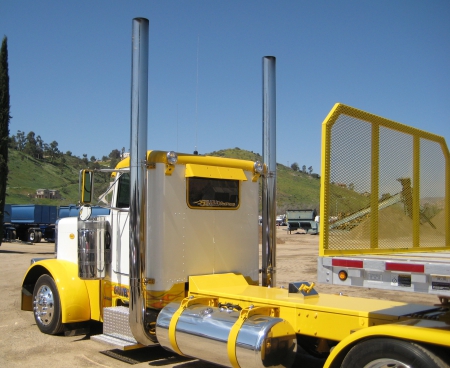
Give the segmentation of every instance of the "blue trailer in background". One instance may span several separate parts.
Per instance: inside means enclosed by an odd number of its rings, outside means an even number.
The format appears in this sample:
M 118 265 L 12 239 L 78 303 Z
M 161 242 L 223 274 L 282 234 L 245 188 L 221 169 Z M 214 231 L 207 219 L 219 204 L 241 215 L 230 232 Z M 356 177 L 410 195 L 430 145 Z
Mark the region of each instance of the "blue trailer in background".
M 49 241 L 54 241 L 55 235 L 55 225 L 57 218 L 57 206 L 45 205 L 12 205 L 6 204 L 4 211 L 4 240 L 11 241 L 18 239 L 22 241 L 39 243 L 42 239 Z
M 13 241 L 18 240 L 27 242 L 38 243 L 44 240 L 51 242 L 55 242 L 55 225 L 58 219 L 68 217 L 77 217 L 79 212 L 79 207 L 75 205 L 62 206 L 42 205 L 23 205 L 5 204 L 4 213 L 4 228 L 3 239 L 6 241 Z M 92 206 L 92 216 L 109 215 L 109 209 L 96 206 Z
M 68 217 L 74 217 L 78 216 L 80 208 L 79 206 L 72 204 L 71 204 L 67 206 L 60 206 L 58 210 L 58 219 Z M 108 208 L 106 208 L 98 206 L 92 206 L 92 212 L 91 216 L 94 217 L 98 216 L 107 215 L 111 212 Z

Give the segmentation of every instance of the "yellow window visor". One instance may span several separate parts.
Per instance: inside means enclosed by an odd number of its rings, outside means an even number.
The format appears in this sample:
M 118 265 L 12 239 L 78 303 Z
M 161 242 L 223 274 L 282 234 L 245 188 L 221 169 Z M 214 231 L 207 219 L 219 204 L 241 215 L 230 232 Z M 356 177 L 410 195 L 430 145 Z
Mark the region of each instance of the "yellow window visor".
M 198 177 L 220 179 L 230 179 L 237 180 L 246 181 L 247 179 L 243 170 L 242 169 L 222 167 L 202 165 L 192 164 L 186 164 L 186 177 Z

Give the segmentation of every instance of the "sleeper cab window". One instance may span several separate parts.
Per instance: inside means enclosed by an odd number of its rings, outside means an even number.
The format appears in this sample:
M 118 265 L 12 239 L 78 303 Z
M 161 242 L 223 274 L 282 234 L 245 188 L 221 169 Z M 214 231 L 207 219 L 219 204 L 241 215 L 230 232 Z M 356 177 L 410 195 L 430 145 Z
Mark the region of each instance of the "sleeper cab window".
M 195 209 L 237 209 L 239 206 L 239 180 L 222 179 L 218 179 L 198 177 L 187 177 L 187 202 L 189 207 Z
M 120 177 L 118 183 L 118 190 L 117 205 L 115 205 L 119 208 L 129 208 L 130 194 L 130 177 L 129 173 L 123 173 Z

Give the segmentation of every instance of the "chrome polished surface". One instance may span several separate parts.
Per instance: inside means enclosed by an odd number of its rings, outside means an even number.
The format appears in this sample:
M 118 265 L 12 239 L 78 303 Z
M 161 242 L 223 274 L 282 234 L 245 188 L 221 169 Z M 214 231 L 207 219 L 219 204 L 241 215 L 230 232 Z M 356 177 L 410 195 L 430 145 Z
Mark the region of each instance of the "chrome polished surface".
M 276 58 L 272 56 L 267 56 L 263 58 L 263 162 L 267 167 L 267 171 L 263 176 L 262 215 L 262 286 L 276 286 Z
M 52 321 L 54 317 L 54 297 L 53 293 L 51 289 L 48 285 L 42 285 L 39 289 L 33 302 L 33 307 L 34 313 L 37 319 L 45 326 L 49 325 Z
M 183 354 L 225 366 L 232 367 L 228 357 L 227 346 L 230 332 L 239 317 L 239 312 L 196 304 L 188 307 L 181 314 L 176 325 L 175 337 L 178 347 Z M 238 334 L 236 342 L 236 355 L 237 361 L 241 367 L 251 368 L 276 367 L 290 367 L 295 359 L 296 347 L 296 335 L 289 323 L 280 318 L 261 315 L 254 315 L 244 322 Z M 169 337 L 169 327 L 173 316 L 181 304 L 176 303 L 169 303 L 160 313 L 157 320 L 156 333 L 159 342 L 164 348 L 173 351 Z M 279 335 L 282 330 L 281 336 L 271 336 Z
M 78 276 L 84 280 L 99 280 L 104 278 L 106 274 L 106 265 L 111 263 L 111 255 L 110 242 L 106 245 L 107 237 L 107 233 L 109 229 L 109 224 L 104 217 L 95 217 L 86 221 L 78 220 Z
M 394 359 L 390 359 L 384 358 L 386 359 L 378 359 L 371 362 L 363 366 L 362 368 L 412 368 L 410 365 L 403 363 L 400 361 Z
M 133 23 L 132 56 L 131 116 L 130 153 L 130 218 L 129 223 L 130 245 L 130 308 L 129 318 L 131 331 L 138 342 L 144 345 L 151 345 L 155 343 L 146 331 L 144 318 L 146 314 L 144 275 L 145 275 L 146 229 L 146 223 L 144 214 L 146 205 L 145 190 L 146 159 L 147 147 L 148 89 L 148 67 L 149 23 L 148 19 L 142 18 L 134 18 Z

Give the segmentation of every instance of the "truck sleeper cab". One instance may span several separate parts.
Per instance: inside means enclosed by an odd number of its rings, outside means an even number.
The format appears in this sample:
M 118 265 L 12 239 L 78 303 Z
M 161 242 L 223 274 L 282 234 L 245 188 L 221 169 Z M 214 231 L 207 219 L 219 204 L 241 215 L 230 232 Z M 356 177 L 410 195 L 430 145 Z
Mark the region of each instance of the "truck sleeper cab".
M 167 163 L 167 152 L 149 151 L 147 155 L 146 172 L 146 205 L 141 216 L 145 219 L 148 230 L 145 241 L 147 245 L 145 255 L 147 270 L 145 276 L 145 304 L 154 317 L 160 309 L 171 302 L 180 301 L 187 296 L 188 277 L 193 275 L 236 272 L 244 275 L 257 284 L 259 276 L 258 253 L 258 225 L 254 219 L 258 216 L 258 179 L 262 167 L 254 162 L 203 156 L 178 154 L 178 162 L 174 164 Z M 83 219 L 87 206 L 81 210 L 78 218 L 62 218 L 57 225 L 56 258 L 33 262 L 24 278 L 22 292 L 22 310 L 34 310 L 37 324 L 42 331 L 48 333 L 60 333 L 64 325 L 91 320 L 103 321 L 104 308 L 129 305 L 129 217 L 130 185 L 128 169 L 130 159 L 125 159 L 116 166 L 117 172 L 113 174 L 114 183 L 105 197 L 110 199 L 110 214 Z M 56 320 L 54 329 L 47 328 Z M 154 321 L 149 323 L 154 329 Z

